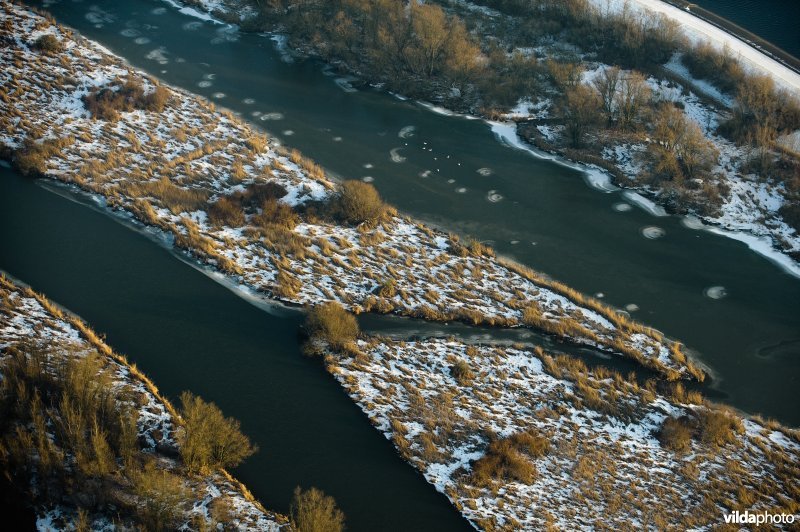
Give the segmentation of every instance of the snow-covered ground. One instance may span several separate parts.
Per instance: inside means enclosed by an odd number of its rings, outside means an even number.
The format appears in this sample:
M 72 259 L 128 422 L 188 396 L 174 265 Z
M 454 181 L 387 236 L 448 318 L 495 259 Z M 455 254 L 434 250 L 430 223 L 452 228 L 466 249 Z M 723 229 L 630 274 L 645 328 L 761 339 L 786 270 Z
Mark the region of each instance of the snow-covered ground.
M 734 56 L 738 58 L 746 68 L 752 72 L 771 76 L 778 85 L 800 94 L 800 75 L 777 61 L 767 56 L 756 48 L 725 31 L 695 16 L 689 11 L 683 10 L 659 0 L 590 0 L 590 2 L 603 11 L 614 13 L 626 8 L 634 12 L 644 12 L 660 14 L 676 21 L 686 36 L 695 43 L 708 42 L 720 49 L 726 47 Z
M 41 296 L 13 284 L 4 277 L 0 277 L 0 376 L 8 347 L 30 344 L 45 347 L 48 358 L 53 359 L 44 367 L 59 367 L 73 357 L 83 357 L 96 353 L 100 356 L 105 370 L 112 374 L 113 388 L 126 391 L 120 395 L 129 398 L 128 403 L 119 407 L 133 407 L 138 413 L 138 439 L 143 445 L 141 452 L 156 457 L 160 468 L 180 472 L 179 460 L 161 453 L 162 449 L 178 449 L 173 433 L 176 423 L 170 410 L 153 385 L 128 365 L 94 334 L 89 337 L 86 326 L 63 313 Z M 278 531 L 287 523 L 286 518 L 266 511 L 243 491 L 238 482 L 222 473 L 213 473 L 206 476 L 182 476 L 185 485 L 192 497 L 184 503 L 186 524 L 198 516 L 209 518 L 209 509 L 212 504 L 224 503 L 232 508 L 230 524 L 238 530 Z M 38 516 L 37 529 L 44 531 L 65 530 L 68 523 L 74 523 L 77 510 L 53 500 L 52 504 L 36 508 Z M 114 515 L 90 514 L 93 530 L 117 530 L 113 523 Z M 64 457 L 65 463 L 69 463 L 69 457 Z
M 436 340 L 396 342 L 376 338 L 358 341 L 358 355 L 333 353 L 326 357 L 328 368 L 376 426 L 416 468 L 480 530 L 534 530 L 653 529 L 704 529 L 720 525 L 726 512 L 789 512 L 796 506 L 800 437 L 798 432 L 728 412 L 722 419 L 732 427 L 734 438 L 718 446 L 710 441 L 709 411 L 721 412 L 697 403 L 698 397 L 679 392 L 668 396 L 640 387 L 608 372 L 593 373 L 570 358 L 555 360 L 537 348 L 531 351 L 510 347 L 466 345 L 455 341 Z M 661 444 L 657 435 L 666 419 L 683 417 L 693 433 L 684 451 L 673 451 Z M 489 479 L 474 476 L 477 461 L 487 456 L 489 442 L 504 441 L 513 447 L 499 463 Z M 539 439 L 539 448 L 514 443 L 515 434 Z
M 127 211 L 146 224 L 160 228 L 204 262 L 232 276 L 235 283 L 288 302 L 306 304 L 335 299 L 355 312 L 374 310 L 445 320 L 455 319 L 508 326 L 521 326 L 526 312 L 539 320 L 536 325 L 566 339 L 635 358 L 673 378 L 697 373 L 674 344 L 648 328 L 629 322 L 620 314 L 534 272 L 524 270 L 461 243 L 455 237 L 435 231 L 412 220 L 389 213 L 378 226 L 343 226 L 313 218 L 293 227 L 258 227 L 251 213 L 240 227 L 213 226 L 206 215 L 207 203 L 267 183 L 278 184 L 288 192 L 279 201 L 294 206 L 329 198 L 335 186 L 316 165 L 295 152 L 289 153 L 228 112 L 218 110 L 199 97 L 169 88 L 168 104 L 162 112 L 135 111 L 122 113 L 116 124 L 87 117 L 79 97 L 93 88 L 133 75 L 149 90 L 158 82 L 132 71 L 121 59 L 87 41 L 77 42 L 42 18 L 14 6 L 1 16 L 13 25 L 14 43 L 0 50 L 0 62 L 7 66 L 0 79 L 16 78 L 15 90 L 0 101 L 0 143 L 16 148 L 35 131 L 47 131 L 47 138 L 61 138 L 64 145 L 45 161 L 47 175 L 102 196 L 109 206 Z M 56 34 L 66 43 L 66 51 L 50 56 L 30 50 L 31 41 L 46 32 Z M 636 331 L 648 335 L 648 347 L 630 338 Z M 376 292 L 390 280 L 395 293 L 382 296 Z
M 737 145 L 716 133 L 717 127 L 734 105 L 734 99 L 706 81 L 694 78 L 682 63 L 680 53 L 675 53 L 664 67 L 684 81 L 686 85 L 650 77 L 646 81 L 654 100 L 672 102 L 681 108 L 686 118 L 695 123 L 719 153 L 719 158 L 712 171 L 730 189 L 730 193 L 723 196 L 719 211 L 713 214 L 692 212 L 689 216 L 701 218 L 706 224 L 698 227 L 744 242 L 755 252 L 764 256 L 792 275 L 800 277 L 800 263 L 792 259 L 788 253 L 800 253 L 800 234 L 784 222 L 778 211 L 785 203 L 785 190 L 783 184 L 751 174 L 746 174 L 741 170 L 751 155 L 751 149 Z M 647 146 L 655 141 L 643 134 L 637 141 L 622 143 L 605 138 L 606 145 L 602 152 L 602 157 L 615 165 L 629 180 L 617 184 L 657 196 L 659 191 L 642 185 L 639 178 L 646 173 Z M 544 99 L 532 105 L 530 98 L 524 98 L 504 117 L 509 120 L 522 121 L 548 117 L 550 99 Z M 529 147 L 517 136 L 512 123 L 491 123 L 493 129 L 506 144 L 525 150 L 537 157 L 567 164 L 558 157 Z M 584 173 L 590 185 L 602 191 L 618 190 L 611 183 L 611 176 L 607 171 L 590 165 L 570 164 Z M 557 143 L 561 137 L 563 125 L 538 124 L 535 128 L 548 143 Z M 602 63 L 588 63 L 588 68 L 581 73 L 582 83 L 591 87 L 594 80 L 610 66 Z M 638 204 L 654 207 L 645 209 L 657 215 L 664 215 L 663 209 L 638 194 Z M 784 142 L 791 145 L 795 137 L 787 136 Z M 707 97 L 717 102 L 716 106 L 708 103 Z M 622 69 L 621 74 L 626 77 L 630 72 Z

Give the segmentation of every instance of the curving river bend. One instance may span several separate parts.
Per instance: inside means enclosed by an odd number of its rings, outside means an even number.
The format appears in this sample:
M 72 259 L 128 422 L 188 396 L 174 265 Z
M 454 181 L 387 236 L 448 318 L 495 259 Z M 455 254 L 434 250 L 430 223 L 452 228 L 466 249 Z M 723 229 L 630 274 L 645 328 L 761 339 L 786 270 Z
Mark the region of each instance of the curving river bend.
M 579 172 L 501 144 L 482 121 L 445 116 L 375 90 L 353 91 L 345 80 L 327 75 L 315 61 L 287 63 L 266 36 L 246 35 L 181 14 L 163 2 L 152 0 L 89 3 L 64 0 L 45 4 L 58 19 L 167 82 L 204 95 L 256 122 L 291 146 L 299 148 L 335 174 L 349 178 L 371 178 L 384 196 L 403 211 L 443 227 L 491 241 L 496 249 L 585 292 L 603 295 L 611 305 L 630 308 L 634 317 L 684 341 L 714 373 L 712 396 L 747 411 L 761 413 L 796 426 L 800 423 L 796 391 L 800 377 L 800 281 L 738 242 L 686 226 L 676 217 L 656 217 L 630 204 L 621 192 L 605 193 L 587 186 Z M 295 336 L 298 314 L 275 316 L 258 311 L 159 247 L 107 217 L 33 185 L 3 168 L 0 193 L 0 267 L 83 316 L 156 381 L 170 397 L 188 388 L 217 403 L 237 419 L 263 449 L 236 473 L 268 506 L 285 511 L 294 484 L 316 485 L 336 496 L 352 529 L 456 529 L 465 525 L 456 512 L 397 457 L 317 363 L 300 357 Z M 663 229 L 661 238 L 647 239 L 651 226 Z M 385 331 L 397 326 L 378 320 L 372 328 Z

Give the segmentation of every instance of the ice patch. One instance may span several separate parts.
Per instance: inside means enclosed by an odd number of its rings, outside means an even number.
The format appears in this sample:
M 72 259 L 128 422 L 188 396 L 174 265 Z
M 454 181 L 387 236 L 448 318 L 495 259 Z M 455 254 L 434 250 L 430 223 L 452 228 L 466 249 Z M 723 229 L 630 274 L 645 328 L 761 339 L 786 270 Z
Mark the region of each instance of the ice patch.
M 476 171 L 477 173 L 483 176 L 488 176 L 492 174 L 492 170 L 489 168 L 485 167 L 477 169 Z
M 357 92 L 357 88 L 353 87 L 352 82 L 356 80 L 356 78 L 348 77 L 335 78 L 334 83 L 345 92 L 350 93 Z
M 722 286 L 713 286 L 705 289 L 703 292 L 706 297 L 717 300 L 726 297 L 727 293 L 726 289 Z
M 105 24 L 113 22 L 115 19 L 110 13 L 102 9 L 95 5 L 92 5 L 84 16 L 86 20 L 95 25 L 95 27 L 101 28 Z
M 294 131 L 292 130 L 285 130 L 284 129 L 283 134 L 287 136 L 291 136 L 294 135 Z
M 631 210 L 632 210 L 632 206 L 630 204 L 623 202 L 619 202 L 612 205 L 612 209 L 615 211 L 620 212 L 627 212 Z
M 399 131 L 398 136 L 399 137 L 403 139 L 407 139 L 413 136 L 415 131 L 415 126 L 408 126 L 404 127 Z
M 591 165 L 583 169 L 583 176 L 586 182 L 593 188 L 600 191 L 608 193 L 619 190 L 611 182 L 611 176 L 604 170 L 598 167 Z
M 282 61 L 286 63 L 293 63 L 294 59 L 290 53 L 287 45 L 288 37 L 282 34 L 274 34 L 269 37 L 273 41 Z
M 659 217 L 667 216 L 666 212 L 661 206 L 657 205 L 652 201 L 633 191 L 626 191 L 622 194 L 628 201 L 634 204 L 650 214 Z
M 247 105 L 251 105 L 255 103 L 255 99 L 251 98 L 246 98 L 242 100 L 242 104 L 243 103 Z
M 504 197 L 495 190 L 490 190 L 487 195 L 487 200 L 493 203 L 495 203 L 500 202 L 503 198 Z
M 435 113 L 445 116 L 456 116 L 457 114 L 445 108 L 426 102 L 421 101 L 417 101 L 418 104 Z
M 392 162 L 397 163 L 402 163 L 406 161 L 406 157 L 399 155 L 399 151 L 404 148 L 398 147 L 390 150 L 390 158 Z
M 152 50 L 146 54 L 145 58 L 149 60 L 155 61 L 162 65 L 168 63 L 169 61 L 166 56 L 167 52 L 165 47 L 162 46 Z
M 460 187 L 456 189 L 456 192 L 460 194 L 463 194 L 467 192 L 467 188 L 463 187 Z
M 648 239 L 652 240 L 661 238 L 666 234 L 665 230 L 659 227 L 655 226 L 647 226 L 640 230 L 643 236 Z
M 684 227 L 695 230 L 699 230 L 705 228 L 705 226 L 700 219 L 693 216 L 686 216 L 681 219 L 681 223 Z
M 226 97 L 226 94 L 222 92 L 217 92 L 213 94 L 212 97 L 216 99 L 221 99 Z
M 138 45 L 142 45 L 147 44 L 151 42 L 151 39 L 147 37 L 141 36 L 143 37 L 138 37 L 134 39 L 134 43 Z
M 630 312 L 634 312 L 639 310 L 639 306 L 633 303 L 631 303 L 626 305 L 625 306 L 626 311 Z
M 203 80 L 199 82 L 198 81 L 197 86 L 203 88 L 207 88 L 213 85 L 214 84 L 210 81 L 206 80 Z
M 374 178 L 371 176 L 364 176 L 362 179 L 363 182 L 368 183 L 374 182 Z
M 283 119 L 284 115 L 281 113 L 277 112 L 274 112 L 270 113 L 263 113 L 259 119 L 263 121 L 268 120 L 279 120 Z

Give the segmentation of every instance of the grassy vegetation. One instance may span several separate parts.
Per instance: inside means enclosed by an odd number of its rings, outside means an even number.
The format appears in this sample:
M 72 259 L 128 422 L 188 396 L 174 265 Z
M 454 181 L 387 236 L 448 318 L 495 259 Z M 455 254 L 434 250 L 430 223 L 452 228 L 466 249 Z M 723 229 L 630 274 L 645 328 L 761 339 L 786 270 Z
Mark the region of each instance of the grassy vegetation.
M 69 136 L 64 137 L 43 139 L 34 139 L 30 138 L 26 139 L 21 148 L 15 151 L 13 155 L 13 161 L 14 167 L 24 175 L 34 177 L 39 177 L 44 175 L 48 168 L 47 163 L 49 159 L 61 153 L 64 148 L 74 142 L 74 138 Z
M 496 481 L 516 481 L 528 484 L 532 483 L 536 477 L 536 468 L 531 460 L 544 456 L 549 451 L 549 444 L 547 439 L 535 433 L 535 429 L 524 432 L 517 433 L 507 438 L 492 441 L 484 455 L 472 464 L 472 482 L 478 486 L 485 487 Z
M 652 380 L 642 383 L 634 376 L 624 377 L 600 366 L 589 370 L 581 360 L 567 355 L 549 356 L 541 348 L 466 345 L 453 340 L 397 341 L 361 336 L 358 355 L 327 357 L 328 367 L 381 431 L 388 434 L 402 456 L 437 483 L 461 512 L 481 530 L 572 528 L 575 523 L 622 528 L 636 518 L 654 529 L 711 527 L 719 523 L 720 510 L 781 511 L 790 514 L 800 507 L 800 493 L 796 487 L 798 433 L 774 422 L 744 418 L 679 386 Z M 454 381 L 446 374 L 457 360 L 469 360 L 474 374 L 468 387 Z M 588 518 L 581 508 L 598 508 L 597 519 Z M 467 466 L 463 456 L 480 456 Z M 674 415 L 659 423 L 668 408 Z M 530 359 L 540 359 L 544 372 L 534 363 Z
M 37 329 L 20 338 L 6 337 L 0 355 L 0 472 L 34 507 L 51 508 L 55 503 L 76 511 L 74 527 L 87 530 L 93 518 L 104 516 L 122 526 L 158 531 L 174 530 L 187 520 L 196 501 L 203 499 L 209 482 L 225 490 L 215 496 L 220 505 L 236 490 L 245 501 L 249 495 L 222 468 L 236 465 L 255 450 L 239 429 L 238 422 L 223 416 L 217 407 L 187 393 L 183 397 L 182 420 L 147 378 L 113 351 L 77 318 L 67 316 L 53 304 L 29 289 L 21 290 L 0 277 L 0 318 L 4 320 L 35 320 Z M 72 325 L 81 335 L 80 340 L 51 333 Z M 177 429 L 179 444 L 165 437 Z M 45 314 L 30 314 L 38 303 Z M 167 417 L 154 423 L 162 407 Z M 154 417 L 140 418 L 143 407 Z M 205 476 L 193 476 L 202 471 Z
M 226 197 L 222 197 L 210 205 L 206 211 L 210 222 L 218 227 L 227 225 L 234 228 L 243 226 L 245 223 L 245 215 L 239 204 L 230 198 Z
M 466 386 L 470 384 L 474 377 L 474 373 L 467 362 L 462 359 L 458 359 L 450 368 L 450 373 L 460 386 Z
M 174 214 L 179 214 L 185 212 L 193 212 L 205 206 L 210 195 L 208 191 L 197 188 L 188 188 L 176 185 L 167 176 L 163 176 L 157 180 L 125 184 L 123 188 L 134 197 L 151 197 L 156 199 Z
M 84 104 L 93 117 L 97 119 L 115 122 L 120 119 L 120 113 L 141 110 L 153 112 L 161 112 L 164 108 L 169 97 L 169 92 L 163 87 L 157 85 L 151 93 L 146 93 L 141 83 L 135 80 L 128 80 L 120 85 L 116 84 L 108 86 L 95 88 L 82 98 Z

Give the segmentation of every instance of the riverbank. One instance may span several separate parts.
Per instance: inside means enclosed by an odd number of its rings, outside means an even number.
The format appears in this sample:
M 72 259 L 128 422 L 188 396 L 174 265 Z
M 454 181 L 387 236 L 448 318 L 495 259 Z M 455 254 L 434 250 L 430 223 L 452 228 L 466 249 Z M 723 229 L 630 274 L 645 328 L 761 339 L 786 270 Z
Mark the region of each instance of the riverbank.
M 688 2 L 675 2 L 685 4 L 683 9 L 671 2 L 659 0 L 635 0 L 631 3 L 618 0 L 591 0 L 592 4 L 601 9 L 605 9 L 611 12 L 619 12 L 625 7 L 639 13 L 645 12 L 662 14 L 681 25 L 681 29 L 695 44 L 710 42 L 721 50 L 725 47 L 749 69 L 773 77 L 779 85 L 793 91 L 800 91 L 800 74 L 797 70 L 797 59 L 790 56 L 783 58 L 776 54 L 779 50 L 771 51 L 762 49 L 757 43 L 743 39 L 732 32 L 738 28 L 722 28 L 723 19 L 718 21 L 718 25 L 698 16 L 693 5 Z M 699 9 L 705 14 L 710 14 L 705 10 Z M 795 64 L 788 64 L 792 59 Z
M 0 321 L 0 369 L 4 374 L 4 382 L 15 376 L 8 373 L 17 361 L 14 353 L 20 352 L 33 364 L 40 364 L 44 372 L 39 379 L 57 378 L 62 368 L 76 367 L 98 370 L 87 377 L 99 384 L 108 381 L 117 399 L 113 407 L 123 413 L 134 407 L 136 450 L 126 460 L 131 464 L 140 461 L 153 464 L 169 478 L 145 480 L 131 472 L 133 466 L 114 466 L 118 474 L 112 479 L 104 479 L 103 468 L 98 465 L 88 470 L 83 466 L 89 458 L 73 456 L 67 447 L 59 447 L 60 438 L 52 434 L 33 434 L 39 443 L 35 450 L 26 450 L 38 456 L 30 481 L 34 500 L 28 501 L 35 508 L 39 530 L 58 530 L 81 523 L 93 529 L 103 529 L 114 524 L 133 527 L 150 519 L 173 519 L 182 526 L 214 526 L 221 521 L 239 529 L 258 530 L 278 530 L 287 528 L 287 517 L 266 510 L 252 496 L 245 487 L 224 470 L 202 475 L 188 474 L 178 457 L 178 444 L 175 438 L 176 428 L 182 425 L 174 407 L 158 393 L 156 386 L 133 365 L 116 353 L 85 324 L 29 288 L 23 288 L 0 276 L 0 298 L 2 302 L 2 317 Z M 49 473 L 43 467 L 63 468 L 61 473 L 75 484 L 68 493 L 60 493 L 57 487 L 40 483 Z M 59 417 L 67 411 L 55 409 L 48 412 L 48 432 L 62 425 Z M 21 457 L 8 447 L 4 447 L 4 465 L 12 468 Z M 14 470 L 17 481 L 27 480 L 23 472 Z M 57 454 L 56 462 L 45 465 L 53 453 Z M 47 438 L 52 442 L 43 447 L 41 437 Z M 20 443 L 25 442 L 24 431 L 19 433 Z M 117 504 L 116 510 L 108 509 L 107 504 Z M 152 507 L 166 502 L 170 507 Z M 99 481 L 101 492 L 95 493 Z
M 623 315 L 527 269 L 493 258 L 491 251 L 476 243 L 462 243 L 454 236 L 439 233 L 388 210 L 377 224 L 343 225 L 327 221 L 318 209 L 338 193 L 319 167 L 296 152 L 288 152 L 229 113 L 217 111 L 212 104 L 184 92 L 160 86 L 156 80 L 136 72 L 107 51 L 15 6 L 5 15 L 15 28 L 15 42 L 2 53 L 10 87 L 3 95 L 3 142 L 18 165 L 97 194 L 108 207 L 129 212 L 143 223 L 160 228 L 182 248 L 256 292 L 300 305 L 336 299 L 355 312 L 375 310 L 442 320 L 458 320 L 506 326 L 529 325 L 568 341 L 591 345 L 635 359 L 673 379 L 689 375 L 702 379 L 702 372 L 686 360 L 679 344 L 664 339 L 659 333 L 628 320 Z M 120 112 L 116 120 L 92 118 L 84 103 L 85 98 L 104 89 L 118 91 L 126 83 L 141 87 L 142 98 L 161 92 L 162 109 L 137 109 Z M 46 34 L 64 43 L 63 50 L 52 54 L 35 51 L 31 45 Z M 270 202 L 270 214 L 265 214 L 261 201 Z M 222 204 L 231 211 L 219 214 Z
M 325 365 L 402 456 L 412 464 L 480 530 L 591 529 L 599 526 L 651 528 L 699 528 L 719 526 L 732 511 L 795 515 L 800 507 L 797 487 L 800 433 L 775 423 L 747 417 L 704 400 L 698 393 L 685 391 L 681 386 L 639 385 L 605 369 L 588 370 L 580 361 L 533 348 L 467 345 L 454 340 L 394 341 L 378 337 L 364 337 L 346 351 L 325 350 Z

